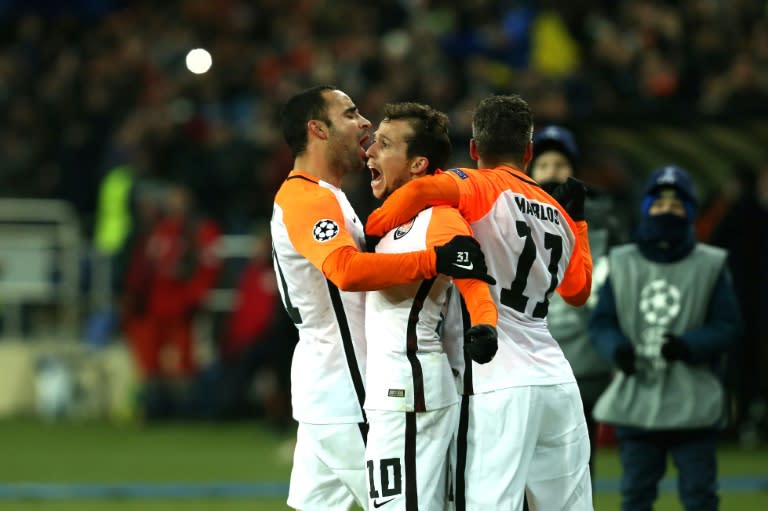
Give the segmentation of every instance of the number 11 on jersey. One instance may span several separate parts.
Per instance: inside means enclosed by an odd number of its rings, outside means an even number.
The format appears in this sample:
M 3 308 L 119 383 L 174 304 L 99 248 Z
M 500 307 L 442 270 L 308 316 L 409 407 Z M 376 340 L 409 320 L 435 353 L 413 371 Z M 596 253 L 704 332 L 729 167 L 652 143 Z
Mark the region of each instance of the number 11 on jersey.
M 537 256 L 537 247 L 531 236 L 530 226 L 524 221 L 516 221 L 516 228 L 518 235 L 525 240 L 523 249 L 518 260 L 515 277 L 511 284 L 510 288 L 502 288 L 500 295 L 500 303 L 524 314 L 529 297 L 524 294 L 532 266 Z M 532 315 L 536 318 L 544 318 L 547 314 L 549 302 L 548 298 L 558 285 L 557 274 L 558 265 L 562 256 L 562 237 L 545 231 L 544 238 L 545 249 L 550 250 L 550 257 L 548 268 L 550 275 L 550 284 L 541 301 L 536 303 Z

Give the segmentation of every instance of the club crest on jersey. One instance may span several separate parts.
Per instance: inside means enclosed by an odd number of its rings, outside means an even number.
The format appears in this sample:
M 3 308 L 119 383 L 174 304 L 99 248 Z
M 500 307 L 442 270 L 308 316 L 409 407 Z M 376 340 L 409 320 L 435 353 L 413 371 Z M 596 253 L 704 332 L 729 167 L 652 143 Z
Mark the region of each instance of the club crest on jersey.
M 463 171 L 459 168 L 452 168 L 447 170 L 449 171 L 447 172 L 452 172 L 454 173 L 463 180 L 468 178 L 468 175 Z
M 397 228 L 394 233 L 394 240 L 398 240 L 405 236 L 412 228 L 415 222 L 415 218 L 408 222 L 398 227 Z
M 313 236 L 316 241 L 323 243 L 332 239 L 339 233 L 339 227 L 337 223 L 330 219 L 324 219 L 317 221 L 313 228 Z

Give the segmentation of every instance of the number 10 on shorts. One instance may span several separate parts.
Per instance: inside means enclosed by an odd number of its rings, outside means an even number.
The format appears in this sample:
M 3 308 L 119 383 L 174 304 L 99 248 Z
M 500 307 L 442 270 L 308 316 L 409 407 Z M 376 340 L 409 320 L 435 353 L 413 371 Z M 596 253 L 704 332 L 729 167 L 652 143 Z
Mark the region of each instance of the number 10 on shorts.
M 398 495 L 402 493 L 402 475 L 401 462 L 399 458 L 388 458 L 379 460 L 379 468 L 381 496 L 376 488 L 374 460 L 367 460 L 366 464 L 368 472 L 369 486 L 369 497 L 373 499 Z

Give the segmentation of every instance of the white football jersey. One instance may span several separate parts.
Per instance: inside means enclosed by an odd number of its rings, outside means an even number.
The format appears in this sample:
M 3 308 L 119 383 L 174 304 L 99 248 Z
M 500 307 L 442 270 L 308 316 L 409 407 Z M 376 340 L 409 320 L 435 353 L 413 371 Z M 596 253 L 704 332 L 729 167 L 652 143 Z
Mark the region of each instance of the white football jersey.
M 365 408 L 373 410 L 408 411 L 420 412 L 434 410 L 457 403 L 459 399 L 458 375 L 463 366 L 461 317 L 453 303 L 460 297 L 448 277 L 440 276 L 435 278 L 366 293 L 366 336 L 368 340 Z M 444 231 L 446 223 L 452 222 L 465 234 L 470 233 L 466 223 L 455 210 L 448 208 L 430 208 L 421 212 L 411 221 L 387 233 L 377 245 L 376 252 L 398 253 L 424 250 L 429 247 L 445 243 L 448 239 L 438 239 L 429 228 L 433 222 L 439 223 Z
M 291 371 L 291 385 L 293 416 L 297 421 L 316 424 L 350 423 L 363 421 L 365 358 L 364 307 L 365 293 L 340 291 L 320 270 L 325 257 L 340 246 L 352 243 L 358 248 L 364 245 L 364 237 L 362 225 L 342 190 L 302 172 L 293 170 L 276 195 L 271 223 L 274 266 L 283 303 L 299 331 L 299 340 L 294 352 Z
M 552 197 L 547 194 L 527 176 L 516 169 L 502 166 L 492 171 L 465 169 L 446 172 L 459 182 L 460 198 L 459 209 L 471 225 L 475 236 L 481 244 L 490 273 L 498 283 L 491 289 L 499 310 L 498 325 L 499 349 L 493 360 L 487 364 L 472 363 L 471 391 L 476 393 L 517 386 L 561 384 L 576 381 L 573 372 L 560 347 L 548 330 L 546 319 L 549 297 L 559 287 L 567 292 L 582 285 L 583 253 L 577 249 L 576 226 Z

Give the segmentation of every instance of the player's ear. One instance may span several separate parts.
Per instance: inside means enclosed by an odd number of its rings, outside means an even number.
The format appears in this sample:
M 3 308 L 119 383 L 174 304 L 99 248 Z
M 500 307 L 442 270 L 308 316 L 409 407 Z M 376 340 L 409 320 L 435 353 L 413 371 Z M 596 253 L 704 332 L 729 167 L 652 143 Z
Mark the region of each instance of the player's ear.
M 327 139 L 327 128 L 322 121 L 314 120 L 309 120 L 307 125 L 309 133 L 323 140 Z
M 523 170 L 527 167 L 530 162 L 532 158 L 533 148 L 533 142 L 529 141 L 526 147 L 523 157 Z
M 469 142 L 469 150 L 470 156 L 474 161 L 478 161 L 479 159 L 479 155 L 476 142 L 474 138 L 471 138 Z
M 425 157 L 416 157 L 411 161 L 410 172 L 413 175 L 425 174 L 429 166 L 429 160 Z

